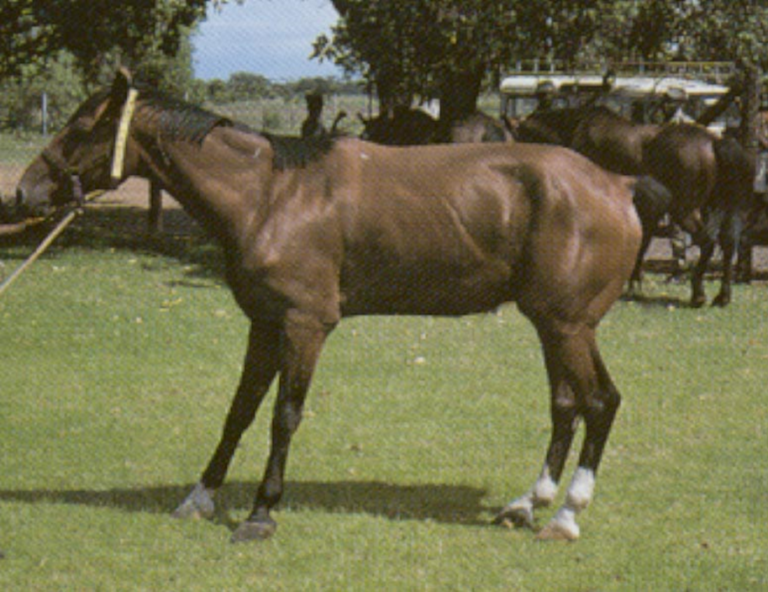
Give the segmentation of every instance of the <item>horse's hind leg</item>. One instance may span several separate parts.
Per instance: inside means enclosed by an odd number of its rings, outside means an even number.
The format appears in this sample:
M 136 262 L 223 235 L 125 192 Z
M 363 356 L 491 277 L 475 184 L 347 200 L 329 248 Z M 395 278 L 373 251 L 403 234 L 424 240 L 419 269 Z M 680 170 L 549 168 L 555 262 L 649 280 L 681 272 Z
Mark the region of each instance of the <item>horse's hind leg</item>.
M 553 501 L 574 434 L 578 418 L 583 417 L 586 423 L 587 433 L 577 469 L 568 490 L 565 502 L 552 520 L 539 534 L 539 538 L 576 540 L 579 536 L 579 529 L 574 517 L 590 503 L 597 470 L 612 423 L 621 399 L 600 358 L 594 338 L 594 330 L 586 326 L 575 332 L 540 331 L 551 385 L 552 436 L 542 473 L 531 491 L 509 504 L 500 514 L 496 521 L 507 519 L 519 524 L 532 525 L 534 508 L 548 505 Z
M 243 433 L 250 425 L 278 370 L 280 339 L 278 330 L 271 327 L 262 327 L 254 323 L 251 328 L 247 353 L 240 383 L 226 419 L 221 439 L 201 479 L 192 492 L 176 510 L 173 515 L 180 518 L 193 517 L 211 518 L 214 513 L 213 492 L 221 486 L 238 443 Z
M 736 213 L 730 213 L 725 220 L 720 232 L 719 239 L 723 254 L 723 274 L 720 293 L 713 301 L 712 305 L 723 307 L 727 306 L 731 301 L 731 295 L 732 285 L 734 278 L 734 255 L 739 250 L 739 246 L 742 230 L 742 221 L 740 216 Z
M 591 501 L 598 467 L 621 399 L 620 394 L 613 383 L 601 358 L 594 337 L 594 331 L 588 330 L 584 340 L 587 344 L 588 353 L 582 361 L 583 366 L 570 368 L 573 389 L 577 394 L 579 413 L 586 425 L 586 435 L 579 459 L 577 468 L 567 491 L 565 502 L 545 528 L 537 535 L 541 539 L 559 539 L 574 540 L 579 537 L 580 530 L 575 520 L 576 515 L 587 507 Z
M 691 306 L 698 309 L 706 304 L 706 295 L 704 287 L 704 277 L 715 249 L 716 243 L 711 239 L 707 237 L 699 242 L 700 250 L 700 255 L 696 265 L 693 270 L 691 281 L 692 287 Z
M 569 382 L 566 368 L 561 362 L 561 346 L 540 332 L 551 389 L 551 412 L 552 433 L 543 468 L 536 482 L 527 493 L 511 502 L 496 516 L 495 523 L 500 524 L 510 522 L 518 526 L 534 528 L 534 509 L 548 506 L 553 502 L 557 492 L 558 486 L 577 426 L 578 412 L 576 396 Z

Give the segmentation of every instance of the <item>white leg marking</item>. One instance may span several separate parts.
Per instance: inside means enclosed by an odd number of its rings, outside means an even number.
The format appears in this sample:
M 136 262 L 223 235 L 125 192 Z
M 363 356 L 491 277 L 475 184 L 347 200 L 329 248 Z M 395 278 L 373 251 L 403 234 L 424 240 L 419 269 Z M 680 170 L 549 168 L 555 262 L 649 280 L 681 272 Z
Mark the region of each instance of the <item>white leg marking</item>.
M 551 504 L 555 497 L 557 492 L 557 485 L 551 477 L 547 466 L 545 465 L 539 477 L 531 490 L 522 496 L 510 502 L 501 512 L 497 518 L 497 522 L 502 523 L 510 520 L 518 526 L 525 526 L 533 528 L 534 524 L 534 517 L 533 513 L 534 509 L 547 506 Z
M 569 486 L 566 498 L 565 505 L 571 507 L 577 512 L 584 510 L 592 500 L 595 483 L 595 475 L 593 470 L 582 467 L 578 467 Z
M 215 513 L 215 507 L 213 499 L 215 490 L 206 488 L 200 482 L 195 485 L 193 490 L 182 503 L 173 513 L 173 517 L 180 518 L 204 518 L 209 519 L 213 517 Z
M 568 489 L 564 505 L 560 508 L 547 526 L 540 532 L 539 537 L 546 539 L 554 539 L 577 540 L 580 535 L 580 529 L 575 520 L 577 514 L 585 509 L 591 501 L 593 494 L 595 482 L 595 475 L 592 470 L 582 467 L 578 467 Z
M 554 500 L 557 493 L 558 486 L 551 477 L 547 466 L 545 465 L 532 490 L 534 507 L 542 507 L 550 505 Z

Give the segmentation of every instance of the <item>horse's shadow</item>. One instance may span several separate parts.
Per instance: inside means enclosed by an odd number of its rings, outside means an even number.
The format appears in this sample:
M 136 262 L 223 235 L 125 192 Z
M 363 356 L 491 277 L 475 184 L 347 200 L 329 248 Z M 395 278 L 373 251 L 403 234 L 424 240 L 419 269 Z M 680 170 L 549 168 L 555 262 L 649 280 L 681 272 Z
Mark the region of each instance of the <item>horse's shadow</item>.
M 673 296 L 637 293 L 632 294 L 626 294 L 622 296 L 621 300 L 627 302 L 631 302 L 639 305 L 643 307 L 652 308 L 656 307 L 659 308 L 694 308 L 690 302 Z
M 482 504 L 486 491 L 468 486 L 428 484 L 402 485 L 371 481 L 350 481 L 330 482 L 296 481 L 287 483 L 285 495 L 278 509 L 286 511 L 317 510 L 333 513 L 364 514 L 395 520 L 433 521 L 447 524 L 484 525 L 489 522 L 480 516 L 492 510 Z M 193 484 L 101 490 L 0 490 L 0 501 L 34 504 L 59 504 L 114 508 L 122 511 L 164 514 L 170 514 L 192 489 Z M 231 529 L 237 524 L 229 513 L 250 510 L 257 485 L 250 482 L 233 482 L 224 486 L 217 496 L 217 512 L 215 520 Z

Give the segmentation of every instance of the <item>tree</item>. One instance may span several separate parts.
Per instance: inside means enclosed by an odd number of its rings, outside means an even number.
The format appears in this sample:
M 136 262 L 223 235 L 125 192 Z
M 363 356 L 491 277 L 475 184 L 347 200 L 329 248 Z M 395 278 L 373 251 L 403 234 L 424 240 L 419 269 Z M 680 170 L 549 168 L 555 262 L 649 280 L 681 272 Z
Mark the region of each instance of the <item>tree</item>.
M 766 65 L 768 9 L 765 0 L 341 0 L 331 0 L 341 16 L 330 37 L 320 35 L 315 44 L 315 54 L 322 59 L 331 59 L 350 72 L 360 72 L 375 83 L 383 109 L 410 103 L 413 97 L 441 98 L 441 117 L 452 120 L 466 115 L 474 109 L 484 76 L 513 67 L 518 60 L 538 59 L 558 62 L 568 68 L 590 60 L 614 61 L 631 58 L 660 59 L 670 58 L 734 60 L 740 58 Z
M 242 101 L 253 100 L 259 98 L 267 98 L 272 96 L 272 84 L 268 79 L 261 75 L 245 72 L 236 72 L 231 74 L 226 84 L 228 95 L 230 101 Z
M 0 6 L 0 81 L 21 74 L 22 68 L 65 50 L 72 54 L 87 80 L 95 81 L 107 56 L 115 56 L 130 67 L 139 64 L 146 56 L 162 54 L 171 57 L 179 50 L 191 27 L 204 18 L 208 4 L 219 6 L 228 0 L 124 0 L 120 2 L 109 0 L 4 0 Z
M 13 130 L 17 132 L 39 129 L 42 117 L 41 98 L 45 92 L 47 100 L 47 125 L 52 129 L 64 123 L 71 113 L 85 97 L 82 86 L 73 68 L 73 59 L 71 55 L 63 54 L 56 59 L 51 60 L 44 72 L 35 66 L 24 66 L 23 70 L 24 76 L 0 84 L 0 128 Z

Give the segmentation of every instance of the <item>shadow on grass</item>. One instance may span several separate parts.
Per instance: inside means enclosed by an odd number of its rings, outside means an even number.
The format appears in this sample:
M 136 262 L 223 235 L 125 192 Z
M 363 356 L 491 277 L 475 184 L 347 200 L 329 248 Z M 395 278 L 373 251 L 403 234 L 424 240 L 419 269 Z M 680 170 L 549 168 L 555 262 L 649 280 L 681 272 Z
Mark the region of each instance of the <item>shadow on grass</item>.
M 644 307 L 653 308 L 655 307 L 668 309 L 672 307 L 675 308 L 693 308 L 690 302 L 676 297 L 665 295 L 656 295 L 638 294 L 634 294 L 621 296 L 623 301 L 636 303 Z
M 278 509 L 286 511 L 309 509 L 341 514 L 367 514 L 394 520 L 430 520 L 445 524 L 485 525 L 489 522 L 481 519 L 481 515 L 489 509 L 481 504 L 486 495 L 484 490 L 466 486 L 426 484 L 414 485 L 401 485 L 374 481 L 370 482 L 344 481 L 334 482 L 288 481 L 286 485 L 285 495 Z M 0 501 L 34 504 L 65 504 L 112 508 L 130 512 L 170 514 L 191 491 L 194 484 L 123 489 L 100 490 L 0 490 Z M 216 520 L 233 530 L 237 523 L 229 516 L 229 512 L 250 510 L 258 485 L 250 482 L 234 482 L 224 486 L 216 498 L 218 506 Z

